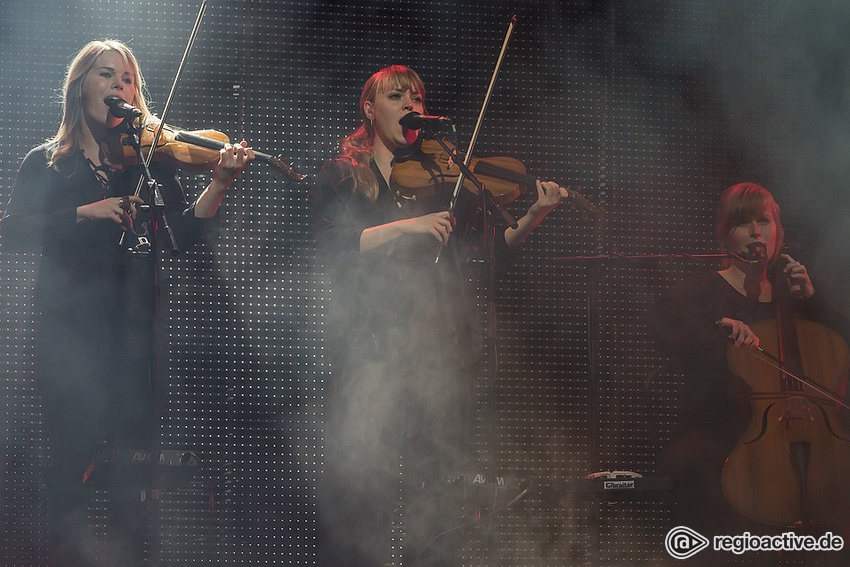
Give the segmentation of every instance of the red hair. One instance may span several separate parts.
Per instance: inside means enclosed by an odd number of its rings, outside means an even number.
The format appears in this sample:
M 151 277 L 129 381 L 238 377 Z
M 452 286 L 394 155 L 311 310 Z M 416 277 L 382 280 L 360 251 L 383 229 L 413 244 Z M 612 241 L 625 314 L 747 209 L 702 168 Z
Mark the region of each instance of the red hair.
M 366 102 L 374 103 L 380 94 L 396 89 L 404 91 L 409 90 L 419 94 L 424 101 L 425 91 L 424 84 L 416 72 L 404 65 L 393 65 L 384 68 L 373 74 L 364 84 L 359 103 L 359 110 L 362 121 L 359 127 L 342 141 L 341 146 L 340 158 L 350 166 L 350 175 L 354 181 L 354 189 L 364 194 L 368 200 L 374 202 L 378 197 L 378 185 L 370 166 L 374 144 L 374 131 L 371 121 L 367 119 L 364 109 Z
M 784 232 L 780 219 L 780 209 L 773 196 L 767 189 L 755 183 L 745 182 L 730 186 L 721 195 L 717 213 L 716 233 L 718 241 L 725 245 L 728 236 L 736 226 L 757 219 L 765 214 L 771 214 L 776 225 L 776 245 L 774 257 L 770 258 L 770 263 L 776 260 L 784 245 Z

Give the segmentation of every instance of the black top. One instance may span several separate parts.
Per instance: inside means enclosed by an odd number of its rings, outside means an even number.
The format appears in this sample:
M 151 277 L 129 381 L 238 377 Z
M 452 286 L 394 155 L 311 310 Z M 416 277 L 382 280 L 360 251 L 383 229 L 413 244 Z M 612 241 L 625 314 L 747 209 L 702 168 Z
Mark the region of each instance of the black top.
M 375 334 L 407 325 L 418 317 L 426 328 L 430 322 L 447 332 L 445 321 L 462 321 L 472 303 L 466 299 L 470 277 L 481 239 L 463 209 L 457 209 L 458 223 L 452 233 L 448 246 L 442 252 L 440 262 L 435 264 L 439 244 L 429 235 L 409 235 L 394 240 L 381 249 L 362 255 L 359 250 L 361 233 L 367 228 L 446 209 L 444 203 L 437 199 L 424 203 L 395 199 L 373 160 L 371 166 L 380 186 L 377 202 L 370 202 L 359 192 L 354 191 L 347 163 L 339 159 L 328 162 L 319 173 L 312 197 L 314 228 L 319 254 L 335 291 L 331 315 L 346 318 L 333 320 L 332 328 L 348 334 L 353 328 Z M 495 254 L 498 264 L 505 264 L 510 257 L 503 231 L 496 230 Z
M 3 251 L 42 251 L 42 256 L 36 286 L 36 306 L 43 314 L 43 328 L 48 327 L 54 337 L 75 348 L 96 353 L 115 347 L 118 330 L 130 325 L 147 324 L 153 306 L 148 302 L 153 284 L 153 264 L 150 259 L 136 257 L 119 245 L 121 226 L 111 221 L 76 221 L 76 208 L 108 197 L 133 194 L 139 175 L 137 166 L 110 175 L 108 186 L 100 182 L 82 151 L 62 161 L 58 170 L 47 167 L 46 144 L 31 150 L 21 164 L 0 229 Z M 200 240 L 203 226 L 208 220 L 194 218 L 194 208 L 186 204 L 174 167 L 154 163 L 151 172 L 160 185 L 167 215 L 181 250 L 186 250 Z M 146 186 L 140 196 L 149 202 Z M 137 219 L 137 227 L 145 215 L 140 213 Z M 131 342 L 120 347 L 135 346 Z
M 133 255 L 126 249 L 137 242 L 129 236 L 121 247 L 122 226 L 110 220 L 76 222 L 76 208 L 110 197 L 134 194 L 139 175 L 137 166 L 100 177 L 81 151 L 61 161 L 58 170 L 47 166 L 46 144 L 30 151 L 21 164 L 0 229 L 3 251 L 42 251 L 36 286 L 35 307 L 40 311 L 34 345 L 34 375 L 41 397 L 42 423 L 49 442 L 51 465 L 44 475 L 50 501 L 51 564 L 72 566 L 89 564 L 91 538 L 84 531 L 89 493 L 80 481 L 92 461 L 106 450 L 153 450 L 157 431 L 157 369 L 164 370 L 164 356 L 155 357 L 158 335 L 154 332 L 156 255 Z M 125 566 L 136 562 L 128 556 L 142 557 L 143 512 L 139 508 L 139 480 L 121 470 L 107 468 L 99 476 L 111 494 L 109 515 L 116 520 L 110 528 L 110 539 L 129 548 L 104 551 Z M 194 218 L 194 208 L 186 204 L 173 167 L 153 163 L 151 173 L 160 184 L 166 214 L 181 251 L 200 240 L 203 227 L 209 220 Z M 140 211 L 136 220 L 136 229 L 149 214 Z M 146 185 L 139 196 L 150 203 Z

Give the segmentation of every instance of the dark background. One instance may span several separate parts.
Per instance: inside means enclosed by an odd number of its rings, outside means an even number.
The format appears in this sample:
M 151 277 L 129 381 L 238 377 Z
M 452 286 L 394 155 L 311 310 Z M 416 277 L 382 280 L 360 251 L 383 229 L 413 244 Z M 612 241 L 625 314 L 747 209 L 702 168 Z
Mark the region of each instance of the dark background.
M 669 504 L 661 493 L 641 501 L 604 504 L 563 497 L 562 484 L 596 470 L 631 470 L 650 476 L 670 431 L 679 376 L 662 365 L 645 332 L 644 312 L 665 289 L 705 263 L 665 260 L 652 262 L 571 260 L 574 255 L 714 252 L 713 213 L 721 189 L 746 179 L 764 184 L 778 196 L 788 235 L 822 291 L 843 311 L 850 311 L 844 280 L 848 270 L 848 56 L 850 52 L 850 5 L 841 0 L 800 2 L 790 0 L 542 1 L 211 1 L 168 120 L 189 129 L 214 128 L 295 163 L 303 173 L 314 174 L 358 122 L 356 105 L 362 84 L 375 70 L 392 63 L 410 65 L 425 79 L 429 111 L 455 117 L 468 142 L 511 15 L 519 19 L 476 148 L 476 155 L 508 155 L 521 159 L 531 173 L 580 189 L 607 211 L 591 220 L 563 205 L 529 238 L 519 264 L 497 284 L 499 364 L 493 381 L 480 377 L 480 402 L 498 411 L 499 444 L 489 449 L 507 486 L 488 485 L 474 494 L 449 485 L 443 495 L 458 506 L 455 523 L 479 506 L 491 510 L 531 486 L 524 500 L 467 530 L 469 565 L 654 565 L 666 556 L 662 540 L 669 527 Z M 164 262 L 165 320 L 170 344 L 163 410 L 163 448 L 197 451 L 205 465 L 192 484 L 165 493 L 160 507 L 163 564 L 312 565 L 314 552 L 314 490 L 322 469 L 322 383 L 329 375 L 322 348 L 325 281 L 314 263 L 305 196 L 310 186 L 279 179 L 259 162 L 239 178 L 222 205 L 223 228 L 218 241 Z M 0 212 L 25 152 L 54 133 L 60 120 L 59 89 L 70 57 L 89 40 L 108 37 L 127 41 L 140 60 L 156 112 L 161 111 L 197 11 L 195 1 L 2 1 L 0 12 Z M 46 462 L 38 396 L 33 387 L 31 289 L 39 257 L 0 252 L 0 415 L 3 441 L 0 516 L 8 565 L 35 565 L 45 531 L 41 471 Z M 206 185 L 208 175 L 184 178 L 190 199 Z M 534 200 L 529 193 L 508 206 L 518 217 Z

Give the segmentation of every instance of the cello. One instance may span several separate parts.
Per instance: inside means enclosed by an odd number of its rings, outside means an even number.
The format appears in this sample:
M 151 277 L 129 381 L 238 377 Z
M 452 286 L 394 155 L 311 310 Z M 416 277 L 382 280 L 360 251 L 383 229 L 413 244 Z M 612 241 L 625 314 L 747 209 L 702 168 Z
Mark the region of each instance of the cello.
M 837 406 L 846 406 L 835 393 L 846 379 L 850 362 L 850 351 L 840 334 L 820 323 L 795 317 L 790 304 L 790 290 L 780 270 L 774 270 L 773 287 L 776 306 L 776 318 L 751 325 L 752 330 L 761 340 L 760 350 L 755 351 L 728 346 L 727 356 L 730 371 L 747 382 L 752 391 L 750 398 L 752 416 L 747 428 L 725 462 L 721 476 L 723 492 L 731 506 L 741 515 L 760 523 L 777 526 L 821 525 L 834 526 L 850 519 L 850 495 L 843 476 L 850 471 L 850 435 L 838 417 Z

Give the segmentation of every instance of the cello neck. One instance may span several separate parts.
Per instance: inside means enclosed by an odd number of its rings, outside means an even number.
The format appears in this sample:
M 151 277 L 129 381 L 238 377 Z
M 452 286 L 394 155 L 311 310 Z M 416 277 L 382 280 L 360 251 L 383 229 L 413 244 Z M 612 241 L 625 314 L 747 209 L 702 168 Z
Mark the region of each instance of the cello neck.
M 776 313 L 777 336 L 778 342 L 778 356 L 785 368 L 796 374 L 801 374 L 803 369 L 800 353 L 799 339 L 796 326 L 796 319 L 792 308 L 790 290 L 782 271 L 778 266 L 774 265 L 772 269 L 771 283 L 773 290 Z M 802 391 L 802 384 L 783 373 L 781 377 L 781 390 L 786 391 Z

